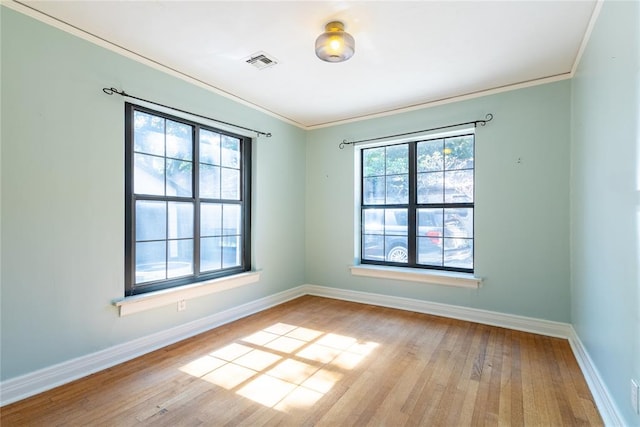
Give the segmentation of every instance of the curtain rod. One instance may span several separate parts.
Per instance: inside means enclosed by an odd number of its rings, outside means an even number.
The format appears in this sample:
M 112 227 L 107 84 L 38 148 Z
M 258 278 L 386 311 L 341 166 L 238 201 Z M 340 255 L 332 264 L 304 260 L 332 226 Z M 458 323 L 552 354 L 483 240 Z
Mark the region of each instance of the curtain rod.
M 473 124 L 475 128 L 479 125 L 484 126 L 493 119 L 493 114 L 488 113 L 484 119 L 467 122 L 448 125 L 427 129 L 420 130 L 397 134 L 390 135 L 379 137 L 360 140 L 355 141 L 351 141 L 343 140 L 339 145 L 339 149 L 344 149 L 346 145 L 351 145 L 366 142 L 368 142 L 398 137 L 410 135 L 429 131 L 440 130 L 461 126 Z
M 102 89 L 105 94 L 110 95 L 116 94 L 152 104 L 165 108 L 186 114 L 213 121 L 224 125 L 231 126 L 236 128 L 245 130 L 256 133 L 259 136 L 263 136 L 270 137 L 273 135 L 270 133 L 264 132 L 242 126 L 223 121 L 202 115 L 190 112 L 173 107 L 162 104 L 152 101 L 137 97 L 111 87 L 112 88 L 104 88 Z

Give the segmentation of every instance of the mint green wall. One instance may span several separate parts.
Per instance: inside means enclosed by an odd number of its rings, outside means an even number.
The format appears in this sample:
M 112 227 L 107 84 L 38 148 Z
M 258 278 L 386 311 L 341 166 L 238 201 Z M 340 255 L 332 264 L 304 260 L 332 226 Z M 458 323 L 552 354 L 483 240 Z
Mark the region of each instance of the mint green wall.
M 571 241 L 572 322 L 624 417 L 626 425 L 640 425 L 640 417 L 632 413 L 630 402 L 630 378 L 640 379 L 640 271 L 638 267 L 640 251 L 640 2 L 605 2 L 572 84 L 572 110 Z
M 569 159 L 570 81 L 553 83 L 395 115 L 310 131 L 307 145 L 307 176 L 306 275 L 308 283 L 432 301 L 564 322 L 569 322 Z M 496 118 L 486 126 L 478 128 L 476 140 L 476 203 L 475 222 L 476 274 L 485 279 L 482 289 L 476 290 L 351 276 L 348 268 L 354 261 L 354 153 L 352 148 L 338 149 L 338 143 L 344 139 L 353 140 L 421 129 L 483 118 L 490 111 Z
M 2 71 L 1 196 L 2 267 L 1 278 L 1 379 L 7 379 L 197 319 L 304 283 L 304 179 L 290 179 L 305 176 L 305 132 L 271 117 L 126 58 L 6 8 L 1 8 Z M 120 87 L 138 96 L 274 133 L 271 139 L 260 138 L 254 145 L 254 174 L 253 223 L 254 267 L 263 271 L 260 283 L 188 301 L 186 311 L 178 313 L 173 305 L 121 318 L 110 302 L 123 296 L 124 220 L 124 123 L 124 99 L 101 93 L 104 86 Z

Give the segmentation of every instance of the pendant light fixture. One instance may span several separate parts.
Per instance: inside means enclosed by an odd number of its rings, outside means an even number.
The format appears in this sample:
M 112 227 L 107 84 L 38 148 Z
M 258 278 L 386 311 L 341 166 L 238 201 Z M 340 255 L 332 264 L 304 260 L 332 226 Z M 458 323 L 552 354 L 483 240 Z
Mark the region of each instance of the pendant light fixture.
M 320 35 L 316 40 L 315 45 L 315 50 L 316 54 L 321 60 L 329 62 L 342 62 L 347 60 L 352 57 L 355 51 L 355 42 L 353 37 L 348 33 L 344 31 L 344 24 L 339 21 L 332 21 L 325 25 L 325 32 Z

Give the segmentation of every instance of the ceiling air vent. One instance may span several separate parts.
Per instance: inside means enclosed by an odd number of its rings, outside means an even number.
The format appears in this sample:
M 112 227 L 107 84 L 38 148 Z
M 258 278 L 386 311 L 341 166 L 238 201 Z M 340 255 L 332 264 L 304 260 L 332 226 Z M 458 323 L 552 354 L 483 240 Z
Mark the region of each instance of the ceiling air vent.
M 269 55 L 264 52 L 257 52 L 245 59 L 245 62 L 252 65 L 258 69 L 264 69 L 277 64 L 277 60 L 272 56 Z

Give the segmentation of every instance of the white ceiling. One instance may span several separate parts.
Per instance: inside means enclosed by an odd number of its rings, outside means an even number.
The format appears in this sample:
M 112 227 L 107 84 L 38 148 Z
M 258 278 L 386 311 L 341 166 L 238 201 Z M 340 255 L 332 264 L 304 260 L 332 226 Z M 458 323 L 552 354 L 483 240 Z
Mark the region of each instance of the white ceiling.
M 20 3 L 129 51 L 163 65 L 305 128 L 367 116 L 537 80 L 571 75 L 596 6 L 596 0 L 549 1 L 147 1 L 24 1 Z M 348 62 L 326 64 L 314 55 L 314 40 L 330 20 L 341 20 L 356 40 L 356 53 Z M 259 50 L 278 59 L 278 65 L 260 70 L 245 63 L 246 58 Z M 134 95 L 136 88 L 123 88 Z

